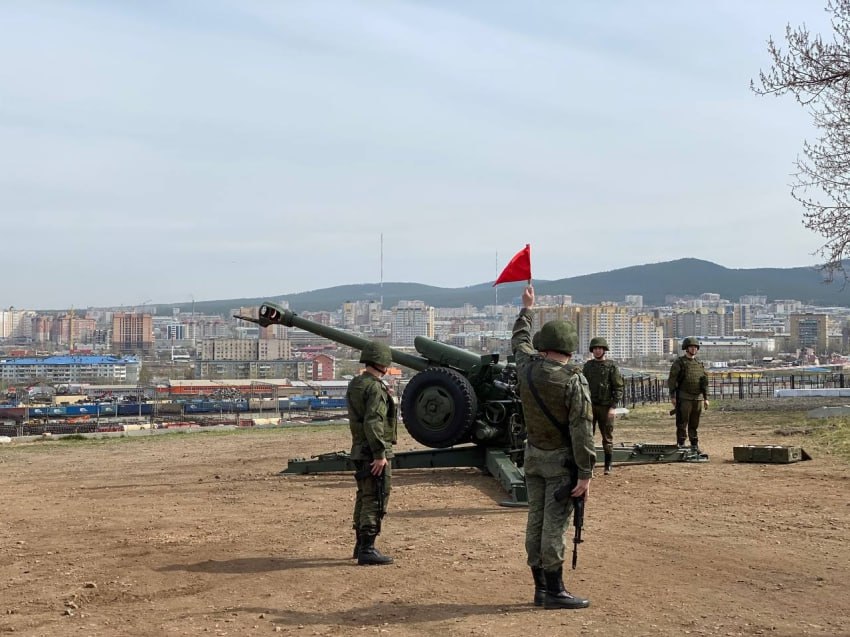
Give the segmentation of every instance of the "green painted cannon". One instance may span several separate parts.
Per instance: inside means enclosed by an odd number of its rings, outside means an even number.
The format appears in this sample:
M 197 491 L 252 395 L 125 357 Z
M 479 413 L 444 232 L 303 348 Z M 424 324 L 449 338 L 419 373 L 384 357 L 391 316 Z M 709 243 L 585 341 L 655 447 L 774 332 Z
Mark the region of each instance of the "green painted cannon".
M 520 404 L 515 390 L 516 378 L 514 365 L 500 362 L 498 354 L 480 356 L 459 348 L 418 335 L 413 342 L 418 355 L 391 348 L 393 362 L 417 372 L 405 387 L 401 401 L 401 412 L 404 426 L 416 441 L 429 448 L 446 448 L 470 442 L 487 447 L 512 448 L 521 449 L 525 434 Z M 309 320 L 271 303 L 264 303 L 259 310 L 258 319 L 239 316 L 265 327 L 274 324 L 296 327 L 359 350 L 370 341 L 363 337 Z
M 490 473 L 499 480 L 512 497 L 505 505 L 523 505 L 527 502 L 522 465 L 526 434 L 521 405 L 516 388 L 516 368 L 512 362 L 500 362 L 498 354 L 480 355 L 418 335 L 414 341 L 415 355 L 391 348 L 392 361 L 417 372 L 406 385 L 401 400 L 401 413 L 403 424 L 413 439 L 431 449 L 397 453 L 393 461 L 393 468 L 477 467 Z M 370 341 L 366 338 L 306 319 L 267 301 L 259 307 L 258 318 L 237 316 L 265 327 L 275 324 L 298 328 L 359 350 Z M 704 460 L 672 445 L 636 445 L 616 449 L 614 462 L 642 463 Z M 316 455 L 311 459 L 291 459 L 283 472 L 304 474 L 331 471 L 353 470 L 354 466 L 345 451 Z M 602 449 L 596 451 L 601 460 Z

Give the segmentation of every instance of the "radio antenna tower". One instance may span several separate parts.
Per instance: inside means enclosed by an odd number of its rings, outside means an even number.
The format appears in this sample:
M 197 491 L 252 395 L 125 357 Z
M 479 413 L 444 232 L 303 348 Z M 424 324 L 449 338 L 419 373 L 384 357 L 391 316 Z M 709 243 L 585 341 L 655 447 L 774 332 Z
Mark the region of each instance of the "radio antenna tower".
M 380 295 L 380 299 L 381 311 L 383 311 L 383 232 L 380 235 L 380 281 L 379 285 Z
M 496 251 L 495 258 L 495 267 L 496 265 L 495 273 L 496 277 L 494 281 L 498 279 L 499 275 L 498 251 Z M 495 294 L 495 305 L 498 306 L 498 286 L 494 286 Z

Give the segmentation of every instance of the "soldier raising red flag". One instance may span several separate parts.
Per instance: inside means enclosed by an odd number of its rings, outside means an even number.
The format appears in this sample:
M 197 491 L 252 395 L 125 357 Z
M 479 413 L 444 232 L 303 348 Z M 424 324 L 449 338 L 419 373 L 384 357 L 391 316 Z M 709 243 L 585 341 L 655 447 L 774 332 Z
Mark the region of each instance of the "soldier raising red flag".
M 526 244 L 526 246 L 521 250 L 510 260 L 493 285 L 510 282 L 527 281 L 530 285 L 532 277 L 531 274 L 530 249 L 530 244 Z

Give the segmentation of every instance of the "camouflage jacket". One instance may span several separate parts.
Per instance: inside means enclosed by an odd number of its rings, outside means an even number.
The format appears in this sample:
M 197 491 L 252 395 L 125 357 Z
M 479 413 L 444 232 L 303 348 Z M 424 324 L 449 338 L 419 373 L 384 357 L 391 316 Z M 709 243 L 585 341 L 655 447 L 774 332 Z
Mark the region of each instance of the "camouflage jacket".
M 683 355 L 677 358 L 671 366 L 668 378 L 668 386 L 671 396 L 676 395 L 680 398 L 688 400 L 694 400 L 702 397 L 707 399 L 708 387 L 708 378 L 702 362 L 695 358 L 689 358 Z
M 549 450 L 566 447 L 572 460 L 578 468 L 578 478 L 583 479 L 592 477 L 592 471 L 596 458 L 592 427 L 592 415 L 589 389 L 586 380 L 577 365 L 565 364 L 545 359 L 538 355 L 532 346 L 530 332 L 532 321 L 531 312 L 524 308 L 514 324 L 511 344 L 517 366 L 519 390 L 529 444 L 540 449 Z M 557 422 L 557 427 L 543 411 L 528 384 L 529 372 L 531 380 L 541 399 Z
M 616 406 L 622 399 L 624 388 L 624 382 L 617 366 L 613 361 L 605 359 L 601 360 L 591 359 L 585 362 L 582 371 L 588 382 L 592 403 L 598 405 Z
M 351 458 L 355 460 L 367 460 L 393 457 L 393 445 L 397 439 L 397 411 L 395 402 L 384 382 L 371 374 L 363 372 L 349 383 L 346 396 L 352 441 Z

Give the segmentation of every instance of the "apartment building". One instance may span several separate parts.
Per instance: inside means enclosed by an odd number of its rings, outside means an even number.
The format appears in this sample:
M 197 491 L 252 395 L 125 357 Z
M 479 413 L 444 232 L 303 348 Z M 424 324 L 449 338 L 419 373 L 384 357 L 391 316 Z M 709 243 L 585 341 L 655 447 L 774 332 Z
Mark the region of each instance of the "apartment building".
M 790 325 L 789 329 L 791 345 L 800 349 L 811 349 L 817 354 L 825 353 L 827 349 L 827 315 L 811 313 L 794 313 L 789 316 Z
M 40 358 L 23 357 L 0 360 L 0 381 L 10 384 L 41 382 L 52 383 L 98 383 L 111 382 L 132 384 L 138 382 L 140 363 L 137 358 L 130 356 L 121 357 L 109 356 L 52 356 Z
M 284 379 L 310 381 L 313 376 L 313 361 L 307 360 L 262 360 L 239 361 L 229 360 L 211 360 L 207 361 L 196 361 L 194 369 L 194 374 L 196 379 L 221 379 L 225 378 L 242 379 Z
M 125 312 L 115 312 L 112 317 L 112 350 L 118 352 L 130 352 L 139 351 L 148 352 L 153 350 L 154 346 L 153 324 L 151 315 Z
M 689 336 L 704 336 L 717 337 L 724 336 L 726 327 L 725 318 L 725 313 L 723 309 L 713 309 L 702 308 L 690 311 L 679 312 L 674 316 L 673 325 L 673 337 L 682 338 Z
M 391 341 L 393 346 L 412 346 L 416 336 L 425 336 L 433 339 L 435 328 L 435 309 L 421 301 L 400 301 L 396 307 L 392 308 Z
M 288 360 L 292 358 L 291 344 L 289 340 L 271 339 L 207 339 L 199 343 L 198 350 L 199 358 L 204 361 L 223 360 L 244 361 Z
M 36 312 L 29 310 L 15 310 L 13 307 L 8 309 L 0 310 L 0 339 L 16 339 L 14 338 L 29 339 L 32 335 L 32 319 L 36 316 Z
M 535 330 L 548 320 L 563 319 L 573 322 L 577 329 L 579 339 L 578 352 L 582 358 L 587 357 L 590 340 L 598 336 L 605 337 L 609 344 L 609 357 L 620 360 L 651 356 L 659 356 L 663 355 L 664 339 L 664 331 L 660 321 L 649 315 L 643 314 L 633 315 L 633 308 L 611 305 L 592 305 L 590 306 L 554 306 L 535 308 Z
M 626 358 L 638 358 L 658 356 L 663 356 L 664 350 L 664 333 L 663 328 L 656 319 L 648 315 L 639 315 L 631 318 L 630 323 L 631 342 L 629 346 L 630 353 Z

